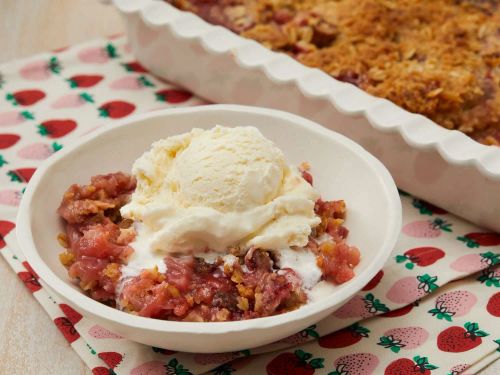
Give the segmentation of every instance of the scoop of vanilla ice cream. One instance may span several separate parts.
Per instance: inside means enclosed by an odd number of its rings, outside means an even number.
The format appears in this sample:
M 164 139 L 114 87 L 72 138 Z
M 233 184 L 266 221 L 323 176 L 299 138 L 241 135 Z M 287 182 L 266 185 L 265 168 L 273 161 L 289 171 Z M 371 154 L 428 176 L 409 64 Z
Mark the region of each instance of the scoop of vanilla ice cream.
M 253 127 L 238 127 L 232 128 L 217 126 L 209 130 L 194 129 L 190 132 L 155 142 L 150 150 L 135 162 L 132 171 L 137 180 L 137 187 L 129 203 L 121 209 L 122 216 L 135 220 L 138 233 L 135 246 L 163 254 L 174 253 L 190 253 L 209 250 L 225 253 L 229 247 L 238 246 L 244 249 L 253 246 L 269 249 L 278 249 L 289 246 L 305 246 L 312 228 L 321 221 L 314 213 L 314 203 L 319 197 L 317 191 L 302 178 L 298 169 L 287 165 L 280 149 Z
M 254 127 L 225 128 L 219 126 L 210 131 L 201 132 L 191 139 L 190 145 L 177 156 L 174 167 L 169 177 L 172 184 L 177 190 L 176 198 L 179 204 L 185 207 L 197 206 L 213 208 L 221 212 L 240 212 L 266 204 L 273 200 L 280 192 L 286 166 L 283 153 L 272 142 L 267 139 Z

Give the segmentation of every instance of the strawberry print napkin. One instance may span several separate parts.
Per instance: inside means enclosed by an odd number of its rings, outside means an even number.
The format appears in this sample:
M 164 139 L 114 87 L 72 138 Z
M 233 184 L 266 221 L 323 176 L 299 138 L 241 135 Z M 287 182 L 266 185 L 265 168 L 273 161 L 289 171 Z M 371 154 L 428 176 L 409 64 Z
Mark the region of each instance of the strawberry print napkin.
M 214 354 L 181 353 L 162 348 L 150 347 L 130 341 L 89 320 L 61 301 L 38 277 L 25 260 L 14 235 L 16 211 L 25 187 L 39 164 L 69 143 L 78 141 L 79 137 L 116 119 L 143 112 L 175 106 L 203 105 L 204 101 L 149 74 L 132 56 L 124 38 L 112 38 L 88 43 L 0 66 L 0 253 L 52 319 L 55 325 L 95 375 L 114 374 L 122 375 L 255 374 L 285 375 L 294 374 L 363 375 L 378 374 L 395 375 L 418 374 L 473 374 L 500 357 L 500 235 L 488 232 L 451 215 L 439 208 L 401 192 L 404 222 L 399 240 L 387 264 L 364 288 L 329 317 L 303 331 L 267 346 L 238 352 Z

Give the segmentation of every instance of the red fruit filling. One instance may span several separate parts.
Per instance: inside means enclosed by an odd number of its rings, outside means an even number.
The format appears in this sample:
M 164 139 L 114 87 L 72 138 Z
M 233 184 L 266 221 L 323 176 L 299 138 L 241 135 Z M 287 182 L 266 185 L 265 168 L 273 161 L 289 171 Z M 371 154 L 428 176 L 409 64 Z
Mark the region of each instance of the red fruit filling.
M 224 321 L 250 319 L 278 314 L 295 309 L 308 301 L 302 286 L 302 280 L 291 268 L 278 269 L 273 253 L 262 249 L 250 248 L 245 255 L 239 257 L 235 249 L 229 249 L 236 257 L 235 263 L 226 263 L 220 256 L 213 264 L 195 256 L 165 257 L 166 272 L 161 272 L 156 268 L 142 270 L 138 276 L 121 279 L 121 269 L 134 250 L 129 244 L 135 239 L 135 232 L 130 221 L 121 217 L 119 209 L 127 203 L 135 187 L 135 179 L 121 172 L 94 176 L 89 185 L 71 185 L 64 195 L 58 213 L 66 223 L 66 233 L 59 236 L 59 240 L 65 251 L 60 254 L 60 261 L 68 269 L 68 273 L 91 298 L 140 316 L 169 320 L 190 321 Z M 316 254 L 318 265 L 322 271 L 324 279 L 337 284 L 343 283 L 354 277 L 353 269 L 360 261 L 360 250 L 345 243 L 349 231 L 343 226 L 346 209 L 344 201 L 326 201 L 318 200 L 315 207 L 316 214 L 321 218 L 321 222 L 312 232 L 307 247 Z M 304 177 L 311 184 L 313 179 L 308 172 Z
M 114 305 L 115 289 L 120 277 L 120 265 L 124 264 L 133 250 L 128 244 L 135 238 L 135 233 L 131 226 L 131 222 L 120 217 L 119 209 L 128 201 L 130 194 L 135 190 L 135 179 L 123 173 L 116 173 L 92 177 L 90 185 L 72 185 L 64 194 L 58 213 L 66 223 L 66 233 L 59 236 L 59 241 L 67 250 L 59 255 L 61 263 L 66 266 L 70 277 L 79 281 L 80 287 L 94 299 Z

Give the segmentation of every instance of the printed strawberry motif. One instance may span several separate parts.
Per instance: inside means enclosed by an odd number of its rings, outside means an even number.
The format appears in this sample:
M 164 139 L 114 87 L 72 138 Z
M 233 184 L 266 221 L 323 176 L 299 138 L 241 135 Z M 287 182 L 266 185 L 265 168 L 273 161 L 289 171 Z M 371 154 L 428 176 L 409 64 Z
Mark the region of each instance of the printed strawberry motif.
M 500 317 L 500 292 L 498 292 L 489 298 L 486 309 L 492 315 L 496 317 Z
M 389 300 L 395 303 L 402 304 L 408 304 L 422 297 L 438 288 L 436 282 L 438 278 L 435 276 L 433 277 L 425 273 L 424 275 L 415 277 L 413 276 L 405 277 L 397 281 L 389 290 L 386 295 Z
M 183 90 L 173 89 L 163 89 L 165 90 L 160 90 L 155 93 L 157 100 L 165 102 L 172 104 L 176 104 L 184 102 L 188 100 L 192 97 L 191 93 Z
M 444 257 L 445 253 L 441 249 L 434 247 L 419 247 L 408 250 L 402 255 L 397 255 L 395 258 L 397 263 L 402 263 L 406 262 L 404 266 L 408 269 L 413 269 L 415 265 L 422 267 L 428 266 L 434 264 L 438 260 Z
M 481 337 L 487 337 L 489 334 L 479 329 L 478 323 L 466 322 L 463 327 L 453 326 L 448 328 L 439 333 L 437 340 L 438 349 L 445 352 L 455 353 L 468 351 L 478 346 L 482 343 Z
M 392 362 L 387 366 L 385 370 L 384 375 L 418 375 L 416 374 L 425 375 L 430 375 L 432 370 L 438 369 L 438 367 L 433 365 L 429 363 L 427 357 L 414 356 L 413 360 L 406 358 L 401 358 L 396 360 Z
M 69 319 L 65 317 L 59 317 L 53 320 L 56 326 L 61 332 L 66 339 L 70 344 L 77 340 L 80 336 Z
M 4 248 L 6 245 L 4 238 L 15 228 L 15 224 L 9 221 L 1 220 L 0 221 L 0 249 Z
M 70 85 L 71 88 L 87 88 L 92 87 L 98 84 L 104 77 L 101 75 L 94 74 L 90 75 L 80 74 L 82 75 L 75 75 L 68 79 L 67 80 L 67 81 Z
M 20 169 L 11 170 L 7 172 L 7 174 L 10 178 L 12 182 L 28 183 L 35 172 L 37 170 L 34 168 L 18 168 Z
M 392 318 L 406 315 L 407 314 L 411 311 L 415 305 L 414 304 L 410 304 L 395 310 L 388 311 L 380 316 Z
M 158 353 L 165 355 L 171 355 L 177 353 L 177 351 L 155 347 L 152 347 L 153 352 Z
M 458 290 L 454 291 L 450 291 L 440 295 L 436 298 L 435 307 L 427 312 L 439 319 L 444 319 L 451 322 L 453 317 L 460 317 L 466 315 L 477 302 L 477 297 L 473 294 L 465 290 Z
M 129 72 L 146 73 L 149 71 L 143 67 L 140 63 L 136 61 L 134 61 L 130 62 L 121 64 L 125 69 L 125 70 Z
M 369 375 L 373 374 L 375 370 L 379 363 L 379 359 L 374 355 L 370 353 L 356 353 L 339 357 L 334 363 L 335 369 L 333 372 L 328 373 L 328 375 Z
M 238 352 L 216 353 L 199 353 L 194 355 L 194 361 L 199 364 L 204 365 L 213 364 L 217 364 L 231 361 L 243 355 L 246 356 L 250 355 L 250 352 L 247 350 Z
M 53 120 L 48 120 L 41 123 L 38 127 L 38 133 L 42 135 L 42 136 L 46 136 L 53 139 L 62 137 L 73 131 L 77 127 L 77 123 L 73 120 L 69 119 L 55 119 Z
M 73 325 L 77 324 L 83 317 L 82 315 L 75 310 L 70 306 L 66 304 L 62 303 L 64 304 L 59 304 L 59 306 L 62 311 Z
M 289 352 L 281 353 L 269 362 L 266 367 L 267 373 L 269 375 L 287 375 L 291 374 L 300 375 L 310 375 L 314 374 L 315 370 L 323 367 L 324 358 L 313 358 L 312 354 L 297 349 L 294 353 Z
M 47 95 L 43 91 L 36 89 L 28 89 L 26 90 L 22 90 L 12 93 L 8 93 L 6 96 L 6 100 L 10 101 L 13 105 L 18 106 L 16 105 L 25 106 L 29 106 L 33 105 L 43 99 Z
M 500 288 L 500 268 L 498 267 L 489 267 L 481 272 L 481 274 L 477 279 L 481 284 L 485 284 L 488 287 L 495 286 L 493 287 Z
M 500 245 L 500 234 L 496 233 L 486 233 L 472 232 L 474 233 L 469 233 L 462 236 L 457 237 L 457 240 L 464 242 L 469 248 L 476 248 L 481 246 L 485 246 L 487 247 Z
M 413 208 L 414 207 L 419 210 L 420 214 L 432 216 L 433 214 L 442 215 L 449 213 L 445 210 L 433 205 L 432 204 L 422 200 L 414 198 L 412 201 Z
M 485 252 L 487 253 L 473 254 L 468 254 L 460 257 L 451 263 L 450 266 L 453 270 L 460 272 L 465 272 L 469 273 L 478 271 L 499 264 L 500 260 L 500 254 L 496 254 L 491 252 Z
M 116 90 L 140 90 L 146 87 L 154 87 L 155 85 L 144 76 L 137 77 L 135 76 L 128 76 L 117 79 L 110 84 L 110 88 Z
M 447 375 L 459 375 L 470 367 L 470 365 L 466 364 L 459 364 L 452 367 Z
M 403 233 L 411 237 L 420 238 L 435 238 L 440 236 L 443 231 L 452 232 L 451 228 L 452 224 L 445 221 L 440 218 L 433 219 L 435 220 L 416 221 L 405 225 L 402 229 Z
M 98 108 L 100 117 L 108 117 L 114 119 L 122 118 L 128 115 L 134 111 L 136 107 L 132 104 L 124 101 L 112 101 L 105 103 Z
M 0 126 L 8 126 L 21 124 L 27 120 L 31 120 L 35 119 L 33 113 L 26 111 L 19 111 L 13 110 L 15 111 L 9 111 L 1 113 L 0 114 Z
M 71 93 L 63 95 L 50 105 L 54 109 L 76 108 L 80 107 L 88 103 L 94 103 L 92 96 L 87 93 L 84 92 L 80 93 Z
M 193 375 L 190 371 L 181 364 L 180 364 L 176 358 L 173 358 L 165 365 L 164 370 L 166 370 L 166 375 Z
M 368 291 L 374 289 L 380 282 L 384 275 L 384 274 L 383 270 L 379 270 L 376 275 L 363 287 L 362 291 Z
M 12 134 L 8 133 L 10 134 L 0 134 L 0 149 L 5 149 L 9 148 L 17 143 L 21 138 L 18 134 Z
M 122 361 L 123 360 L 123 356 L 119 353 L 115 352 L 102 352 L 98 354 L 98 357 L 104 361 L 109 367 L 113 369 L 117 367 Z
M 22 196 L 22 191 L 7 189 L 9 190 L 4 190 L 0 191 L 0 204 L 2 204 L 12 206 L 18 206 L 20 203 Z
M 24 79 L 33 80 L 44 80 L 49 78 L 53 74 L 59 74 L 61 71 L 61 67 L 60 63 L 56 57 L 51 57 L 48 61 L 44 60 L 34 61 L 27 64 L 20 69 L 19 73 Z
M 47 158 L 56 152 L 60 150 L 63 146 L 55 141 L 51 144 L 47 144 L 38 142 L 36 143 L 30 144 L 18 150 L 17 154 L 20 158 L 32 160 L 43 160 Z
M 39 279 L 39 278 L 38 274 L 34 271 L 30 264 L 26 261 L 23 261 L 22 264 L 25 269 L 33 275 L 34 275 L 35 278 Z
M 407 327 L 403 328 L 397 328 L 391 329 L 385 332 L 383 336 L 381 336 L 377 345 L 383 346 L 385 348 L 389 348 L 392 352 L 397 353 L 402 349 L 409 350 L 414 349 L 422 345 L 428 338 L 429 334 L 424 328 L 418 327 Z
M 151 361 L 142 364 L 138 366 L 131 370 L 130 375 L 164 375 L 167 373 L 166 370 L 166 365 L 164 362 L 158 361 Z M 167 374 L 173 374 L 173 372 L 171 372 Z
M 292 335 L 280 340 L 277 342 L 285 343 L 293 345 L 298 345 L 304 343 L 308 341 L 310 337 L 315 338 L 319 338 L 319 334 L 315 331 L 316 325 L 311 325 L 313 326 L 308 327 L 305 329 Z
M 23 272 L 18 272 L 18 276 L 29 290 L 33 293 L 41 289 L 42 288 L 38 280 L 38 279 L 37 275 L 31 272 L 27 271 L 21 271 Z
M 360 295 L 357 295 L 352 298 L 345 304 L 337 310 L 335 311 L 333 315 L 338 318 L 344 319 L 356 317 L 365 318 L 370 317 L 380 312 L 384 313 L 385 312 L 389 311 L 385 304 L 381 303 L 379 299 L 375 299 L 374 295 L 371 293 L 369 293 L 364 296 Z
M 335 348 L 343 348 L 354 344 L 358 342 L 363 338 L 368 338 L 369 336 L 370 330 L 356 323 L 348 327 L 338 331 L 319 338 L 318 343 L 321 347 L 332 349 Z
M 110 331 L 103 327 L 98 325 L 95 325 L 90 328 L 88 332 L 91 337 L 98 339 L 123 339 L 123 337 Z
M 79 52 L 78 55 L 79 60 L 85 63 L 103 64 L 107 62 L 112 59 L 119 57 L 114 46 L 109 42 L 104 48 L 100 47 L 93 47 L 87 48 Z
M 95 375 L 116 375 L 116 373 L 112 370 L 114 369 L 109 369 L 105 367 L 97 367 L 92 369 L 92 374 Z
M 1 154 L 0 157 L 0 167 L 4 166 L 5 164 L 9 164 L 4 158 Z

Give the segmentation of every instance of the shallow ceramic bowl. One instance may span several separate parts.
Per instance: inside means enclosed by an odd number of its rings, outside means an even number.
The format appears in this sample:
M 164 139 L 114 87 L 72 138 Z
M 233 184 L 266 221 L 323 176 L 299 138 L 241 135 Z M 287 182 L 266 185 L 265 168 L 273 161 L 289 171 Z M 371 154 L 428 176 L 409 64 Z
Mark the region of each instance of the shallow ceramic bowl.
M 192 352 L 219 352 L 240 350 L 267 344 L 297 332 L 326 317 L 363 287 L 385 263 L 397 239 L 401 224 L 401 206 L 396 187 L 389 173 L 382 164 L 357 144 L 344 137 L 303 118 L 283 112 L 252 107 L 221 105 L 174 109 L 143 114 L 101 129 L 56 154 L 37 170 L 24 195 L 18 215 L 17 236 L 23 251 L 35 271 L 60 297 L 90 319 L 129 339 L 153 346 Z M 356 278 L 337 287 L 321 300 L 306 305 L 297 310 L 276 316 L 236 322 L 202 323 L 164 321 L 127 314 L 90 299 L 68 278 L 66 269 L 58 262 L 60 247 L 55 237 L 64 229 L 56 211 L 65 190 L 72 183 L 87 183 L 93 175 L 118 171 L 130 171 L 133 162 L 158 139 L 190 131 L 193 127 L 210 128 L 217 124 L 233 127 L 251 125 L 256 127 L 283 150 L 289 162 L 296 165 L 304 161 L 311 163 L 315 186 L 325 199 L 343 199 L 347 202 L 348 214 L 346 224 L 350 231 L 349 243 L 358 246 L 362 253 L 361 263 L 356 267 Z

